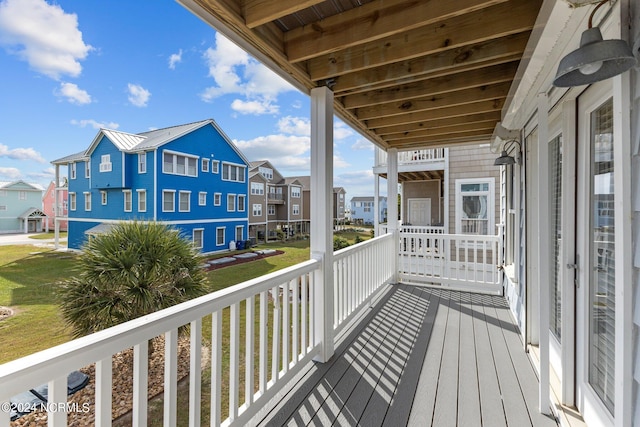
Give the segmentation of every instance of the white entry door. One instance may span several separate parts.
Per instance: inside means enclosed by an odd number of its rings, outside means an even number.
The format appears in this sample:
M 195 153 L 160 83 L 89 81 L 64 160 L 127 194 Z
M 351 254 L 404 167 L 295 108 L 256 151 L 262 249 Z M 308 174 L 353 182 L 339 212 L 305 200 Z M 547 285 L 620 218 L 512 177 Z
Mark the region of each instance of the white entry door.
M 615 409 L 616 370 L 615 361 L 616 350 L 615 331 L 615 218 L 614 189 L 619 184 L 614 182 L 614 169 L 620 166 L 614 164 L 614 119 L 611 81 L 605 81 L 591 87 L 578 98 L 578 176 L 576 220 L 576 250 L 579 256 L 578 285 L 576 292 L 576 403 L 585 420 L 589 420 L 589 426 L 613 425 Z
M 420 198 L 418 199 L 408 199 L 408 209 L 409 213 L 408 217 L 408 221 L 411 225 L 418 226 L 427 226 L 431 225 L 431 198 Z

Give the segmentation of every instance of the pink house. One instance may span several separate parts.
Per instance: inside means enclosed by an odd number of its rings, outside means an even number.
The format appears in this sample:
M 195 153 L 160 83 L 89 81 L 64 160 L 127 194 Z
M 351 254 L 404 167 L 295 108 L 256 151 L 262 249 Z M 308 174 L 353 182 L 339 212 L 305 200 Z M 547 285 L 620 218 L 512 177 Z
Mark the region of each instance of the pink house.
M 54 230 L 54 218 L 56 217 L 55 206 L 55 191 L 56 189 L 54 181 L 51 181 L 44 194 L 42 204 L 43 212 L 48 216 L 43 220 L 45 221 L 44 226 L 46 230 Z M 58 217 L 67 217 L 68 213 L 68 207 L 67 203 L 68 197 L 68 191 L 66 187 L 58 187 Z M 67 231 L 67 220 L 59 220 L 60 227 L 60 231 Z

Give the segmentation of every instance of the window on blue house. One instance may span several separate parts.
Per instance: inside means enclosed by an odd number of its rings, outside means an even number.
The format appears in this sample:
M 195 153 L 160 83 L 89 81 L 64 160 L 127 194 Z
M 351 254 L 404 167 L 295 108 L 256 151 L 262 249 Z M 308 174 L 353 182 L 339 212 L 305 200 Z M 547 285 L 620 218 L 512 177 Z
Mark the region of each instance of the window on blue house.
M 180 191 L 179 194 L 179 211 L 182 212 L 189 212 L 190 210 L 190 196 L 191 192 L 185 191 Z
M 85 163 L 85 178 L 90 178 L 90 162 L 88 159 Z
M 232 212 L 233 212 L 236 210 L 235 203 L 236 199 L 236 195 L 234 194 L 229 194 L 227 198 L 227 211 Z
M 214 193 L 214 206 L 220 206 L 221 204 L 221 198 L 222 194 L 220 193 Z
M 131 190 L 123 190 L 124 200 L 124 211 L 127 212 L 131 212 L 132 210 L 132 194 Z
M 103 205 L 107 205 L 107 193 L 106 191 L 102 191 L 100 192 L 101 196 L 101 204 Z
M 163 212 L 174 212 L 175 210 L 175 191 L 173 190 L 163 190 Z
M 199 205 L 202 206 L 206 206 L 206 197 L 207 193 L 205 192 L 199 192 Z
M 225 244 L 225 228 L 223 227 L 217 227 L 216 230 L 216 245 L 219 246 L 224 246 Z
M 204 229 L 200 228 L 198 229 L 194 229 L 193 232 L 193 244 L 195 248 L 202 249 L 203 247 L 203 237 Z
M 147 168 L 146 161 L 146 153 L 138 153 L 138 171 L 140 174 L 145 173 Z
M 91 211 L 92 206 L 91 205 L 91 193 L 89 192 L 84 192 L 85 206 L 85 211 Z
M 112 171 L 112 164 L 110 158 L 110 154 L 106 154 L 101 156 L 101 162 L 99 168 L 100 172 L 108 172 Z
M 236 226 L 235 230 L 236 240 L 237 241 L 245 240 L 244 239 L 244 226 Z
M 245 182 L 245 166 L 223 163 L 222 168 L 222 178 L 224 181 Z
M 212 161 L 211 168 L 211 172 L 215 174 L 218 174 L 219 172 L 219 161 Z
M 244 212 L 245 210 L 245 204 L 246 196 L 244 195 L 238 195 L 238 206 L 237 210 L 241 212 Z
M 69 171 L 70 179 L 76 179 L 76 163 L 71 163 L 69 166 Z
M 138 200 L 138 211 L 141 212 L 146 212 L 147 207 L 146 198 L 146 190 L 137 190 Z
M 209 172 L 209 170 L 210 160 L 208 159 L 203 158 L 201 162 L 202 164 L 201 163 L 202 172 Z
M 189 156 L 171 152 L 163 151 L 163 172 L 167 174 L 172 174 L 196 177 L 197 175 L 197 164 L 198 160 L 197 157 Z
M 72 192 L 69 192 L 68 194 L 69 204 L 69 208 L 71 211 L 75 211 L 76 209 L 76 193 Z

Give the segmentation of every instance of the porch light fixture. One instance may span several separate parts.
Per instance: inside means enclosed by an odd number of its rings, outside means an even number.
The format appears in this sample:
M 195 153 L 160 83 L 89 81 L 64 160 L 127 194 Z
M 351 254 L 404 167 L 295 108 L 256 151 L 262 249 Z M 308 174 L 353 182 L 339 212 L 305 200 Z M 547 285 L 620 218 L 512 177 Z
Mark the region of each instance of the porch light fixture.
M 519 153 L 520 143 L 516 140 L 508 140 L 504 145 L 501 155 L 494 161 L 494 166 L 502 166 L 513 165 L 517 163 L 520 164 L 520 160 Z M 510 156 L 507 151 L 507 148 L 510 143 L 518 144 L 518 150 L 515 154 L 515 156 Z
M 637 62 L 628 44 L 622 39 L 603 40 L 600 28 L 591 26 L 595 12 L 609 0 L 602 0 L 594 9 L 589 17 L 588 28 L 582 33 L 580 47 L 576 50 L 566 55 L 560 62 L 553 85 L 557 87 L 570 87 L 590 84 L 613 77 L 626 71 L 633 67 Z

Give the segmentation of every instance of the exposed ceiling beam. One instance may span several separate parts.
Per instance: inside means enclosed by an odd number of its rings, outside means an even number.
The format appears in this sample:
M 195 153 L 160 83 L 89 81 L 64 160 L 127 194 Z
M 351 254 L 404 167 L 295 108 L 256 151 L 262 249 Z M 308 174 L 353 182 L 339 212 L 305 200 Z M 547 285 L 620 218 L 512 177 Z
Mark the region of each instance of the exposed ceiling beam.
M 411 112 L 431 110 L 460 105 L 482 100 L 492 100 L 500 98 L 506 98 L 510 86 L 510 82 L 505 82 L 483 87 L 478 87 L 452 92 L 404 101 L 393 102 L 362 108 L 355 110 L 357 117 L 362 120 L 368 120 L 382 117 L 407 114 Z
M 343 97 L 341 101 L 347 109 L 360 108 L 376 104 L 393 102 L 400 98 L 405 101 L 410 99 L 427 97 L 444 93 L 505 82 L 512 81 L 518 66 L 517 61 L 505 64 L 500 64 L 478 70 L 471 71 L 418 81 L 390 88 L 369 91 Z
M 376 0 L 336 15 L 330 16 L 317 22 L 294 29 L 285 34 L 286 52 L 290 61 L 295 63 L 350 47 L 377 40 L 440 21 L 472 12 L 507 0 L 470 0 L 440 1 Z
M 439 135 L 444 135 L 442 136 L 471 132 L 479 132 L 483 134 L 487 132 L 492 132 L 495 127 L 496 121 L 487 121 L 483 122 L 472 123 L 446 127 L 419 130 L 406 132 L 403 134 L 382 135 L 383 138 L 391 144 L 395 141 L 402 140 L 409 140 L 415 138 L 421 138 Z
M 376 41 L 347 48 L 341 44 L 331 53 L 309 60 L 307 65 L 312 80 L 317 81 L 331 77 L 412 59 L 454 48 L 487 41 L 506 36 L 530 31 L 533 27 L 531 16 L 536 17 L 541 0 L 512 0 L 507 3 L 482 10 L 478 12 L 466 15 Z M 436 3 L 457 3 L 441 1 Z
M 501 117 L 500 111 L 494 111 L 483 113 L 466 115 L 428 121 L 423 121 L 415 123 L 411 123 L 395 126 L 384 127 L 375 132 L 382 137 L 387 137 L 394 134 L 403 134 L 410 132 L 427 129 L 436 129 L 482 122 L 491 121 L 495 122 L 500 121 Z
M 253 28 L 271 21 L 274 21 L 285 16 L 296 12 L 320 3 L 325 0 L 244 0 L 244 16 L 246 24 L 248 28 Z

